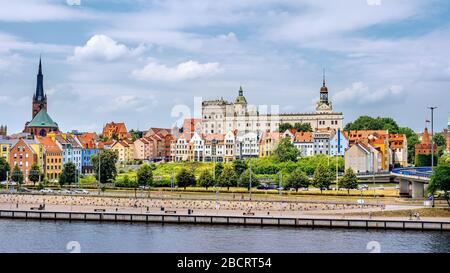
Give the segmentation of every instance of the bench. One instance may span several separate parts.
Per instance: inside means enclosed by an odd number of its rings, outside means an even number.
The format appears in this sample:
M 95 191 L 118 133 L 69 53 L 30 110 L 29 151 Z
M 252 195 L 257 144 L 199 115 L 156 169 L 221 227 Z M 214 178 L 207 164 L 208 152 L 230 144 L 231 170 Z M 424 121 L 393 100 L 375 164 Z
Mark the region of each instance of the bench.
M 106 212 L 106 209 L 94 209 L 94 212 Z
M 175 214 L 178 213 L 174 210 L 166 210 L 165 213 L 171 213 Z

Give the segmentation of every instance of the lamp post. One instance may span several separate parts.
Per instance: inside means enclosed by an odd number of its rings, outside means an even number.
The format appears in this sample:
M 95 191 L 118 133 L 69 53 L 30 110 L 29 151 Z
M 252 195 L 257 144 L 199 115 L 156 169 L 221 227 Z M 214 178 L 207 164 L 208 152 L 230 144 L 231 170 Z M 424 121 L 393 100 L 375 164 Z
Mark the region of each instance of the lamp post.
M 100 195 L 100 191 L 101 177 L 101 157 L 100 152 L 99 150 L 98 157 L 98 195 Z
M 433 170 L 434 164 L 434 110 L 439 107 L 429 107 L 427 108 L 431 110 L 431 144 L 431 166 Z

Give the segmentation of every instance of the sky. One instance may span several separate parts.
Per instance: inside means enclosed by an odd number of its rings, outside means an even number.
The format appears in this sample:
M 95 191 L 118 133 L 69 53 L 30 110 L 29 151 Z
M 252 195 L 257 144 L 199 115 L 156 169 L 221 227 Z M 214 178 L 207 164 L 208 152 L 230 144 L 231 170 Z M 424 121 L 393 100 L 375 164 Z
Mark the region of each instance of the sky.
M 144 130 L 153 127 L 171 127 L 185 116 L 199 116 L 199 100 L 222 98 L 233 101 L 242 85 L 248 103 L 259 107 L 278 105 L 281 113 L 300 113 L 313 111 L 318 98 L 324 68 L 329 94 L 335 111 L 343 112 L 346 124 L 361 115 L 394 117 L 399 124 L 421 132 L 430 116 L 429 106 L 436 106 L 434 118 L 435 130 L 446 128 L 450 110 L 450 3 L 446 0 L 336 0 L 332 1 L 310 0 L 230 0 L 224 1 L 196 0 L 149 0 L 145 1 L 117 0 L 24 0 L 18 1 L 0 0 L 0 124 L 7 125 L 9 133 L 22 132 L 25 122 L 31 120 L 31 103 L 36 84 L 39 56 L 42 56 L 45 90 L 48 97 L 48 112 L 59 125 L 61 131 L 100 131 L 103 125 L 108 121 L 125 122 L 128 128 Z

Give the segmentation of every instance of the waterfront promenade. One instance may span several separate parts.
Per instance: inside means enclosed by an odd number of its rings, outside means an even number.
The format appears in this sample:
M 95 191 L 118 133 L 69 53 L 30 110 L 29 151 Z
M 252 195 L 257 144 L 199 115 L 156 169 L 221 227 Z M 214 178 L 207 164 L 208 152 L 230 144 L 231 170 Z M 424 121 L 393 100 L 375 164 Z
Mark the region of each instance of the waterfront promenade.
M 40 206 L 45 205 L 44 211 L 60 212 L 87 213 L 99 212 L 125 214 L 165 214 L 185 215 L 208 216 L 244 216 L 290 218 L 318 218 L 341 219 L 368 219 L 381 220 L 385 219 L 396 220 L 409 220 L 409 217 L 387 217 L 373 216 L 371 215 L 380 212 L 421 209 L 423 206 L 407 204 L 368 204 L 360 205 L 353 202 L 284 201 L 274 201 L 248 200 L 240 201 L 205 199 L 144 198 L 116 197 L 84 195 L 52 195 L 30 194 L 0 194 L 0 210 L 9 211 L 36 211 Z M 421 217 L 421 220 L 430 221 L 450 221 L 449 217 Z

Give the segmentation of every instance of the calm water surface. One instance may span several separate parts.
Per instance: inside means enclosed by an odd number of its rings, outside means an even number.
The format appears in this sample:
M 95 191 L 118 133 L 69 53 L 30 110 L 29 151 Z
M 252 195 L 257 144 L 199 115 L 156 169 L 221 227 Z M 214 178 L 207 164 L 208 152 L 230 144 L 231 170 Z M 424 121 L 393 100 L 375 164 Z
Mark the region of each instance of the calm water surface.
M 450 233 L 411 231 L 393 231 L 330 229 L 325 229 L 262 227 L 206 225 L 147 224 L 109 223 L 50 221 L 0 220 L 0 252 L 69 252 L 66 245 L 72 241 L 78 242 L 81 248 L 81 252 L 369 252 L 366 245 L 372 241 L 378 241 L 381 252 L 450 252 Z

